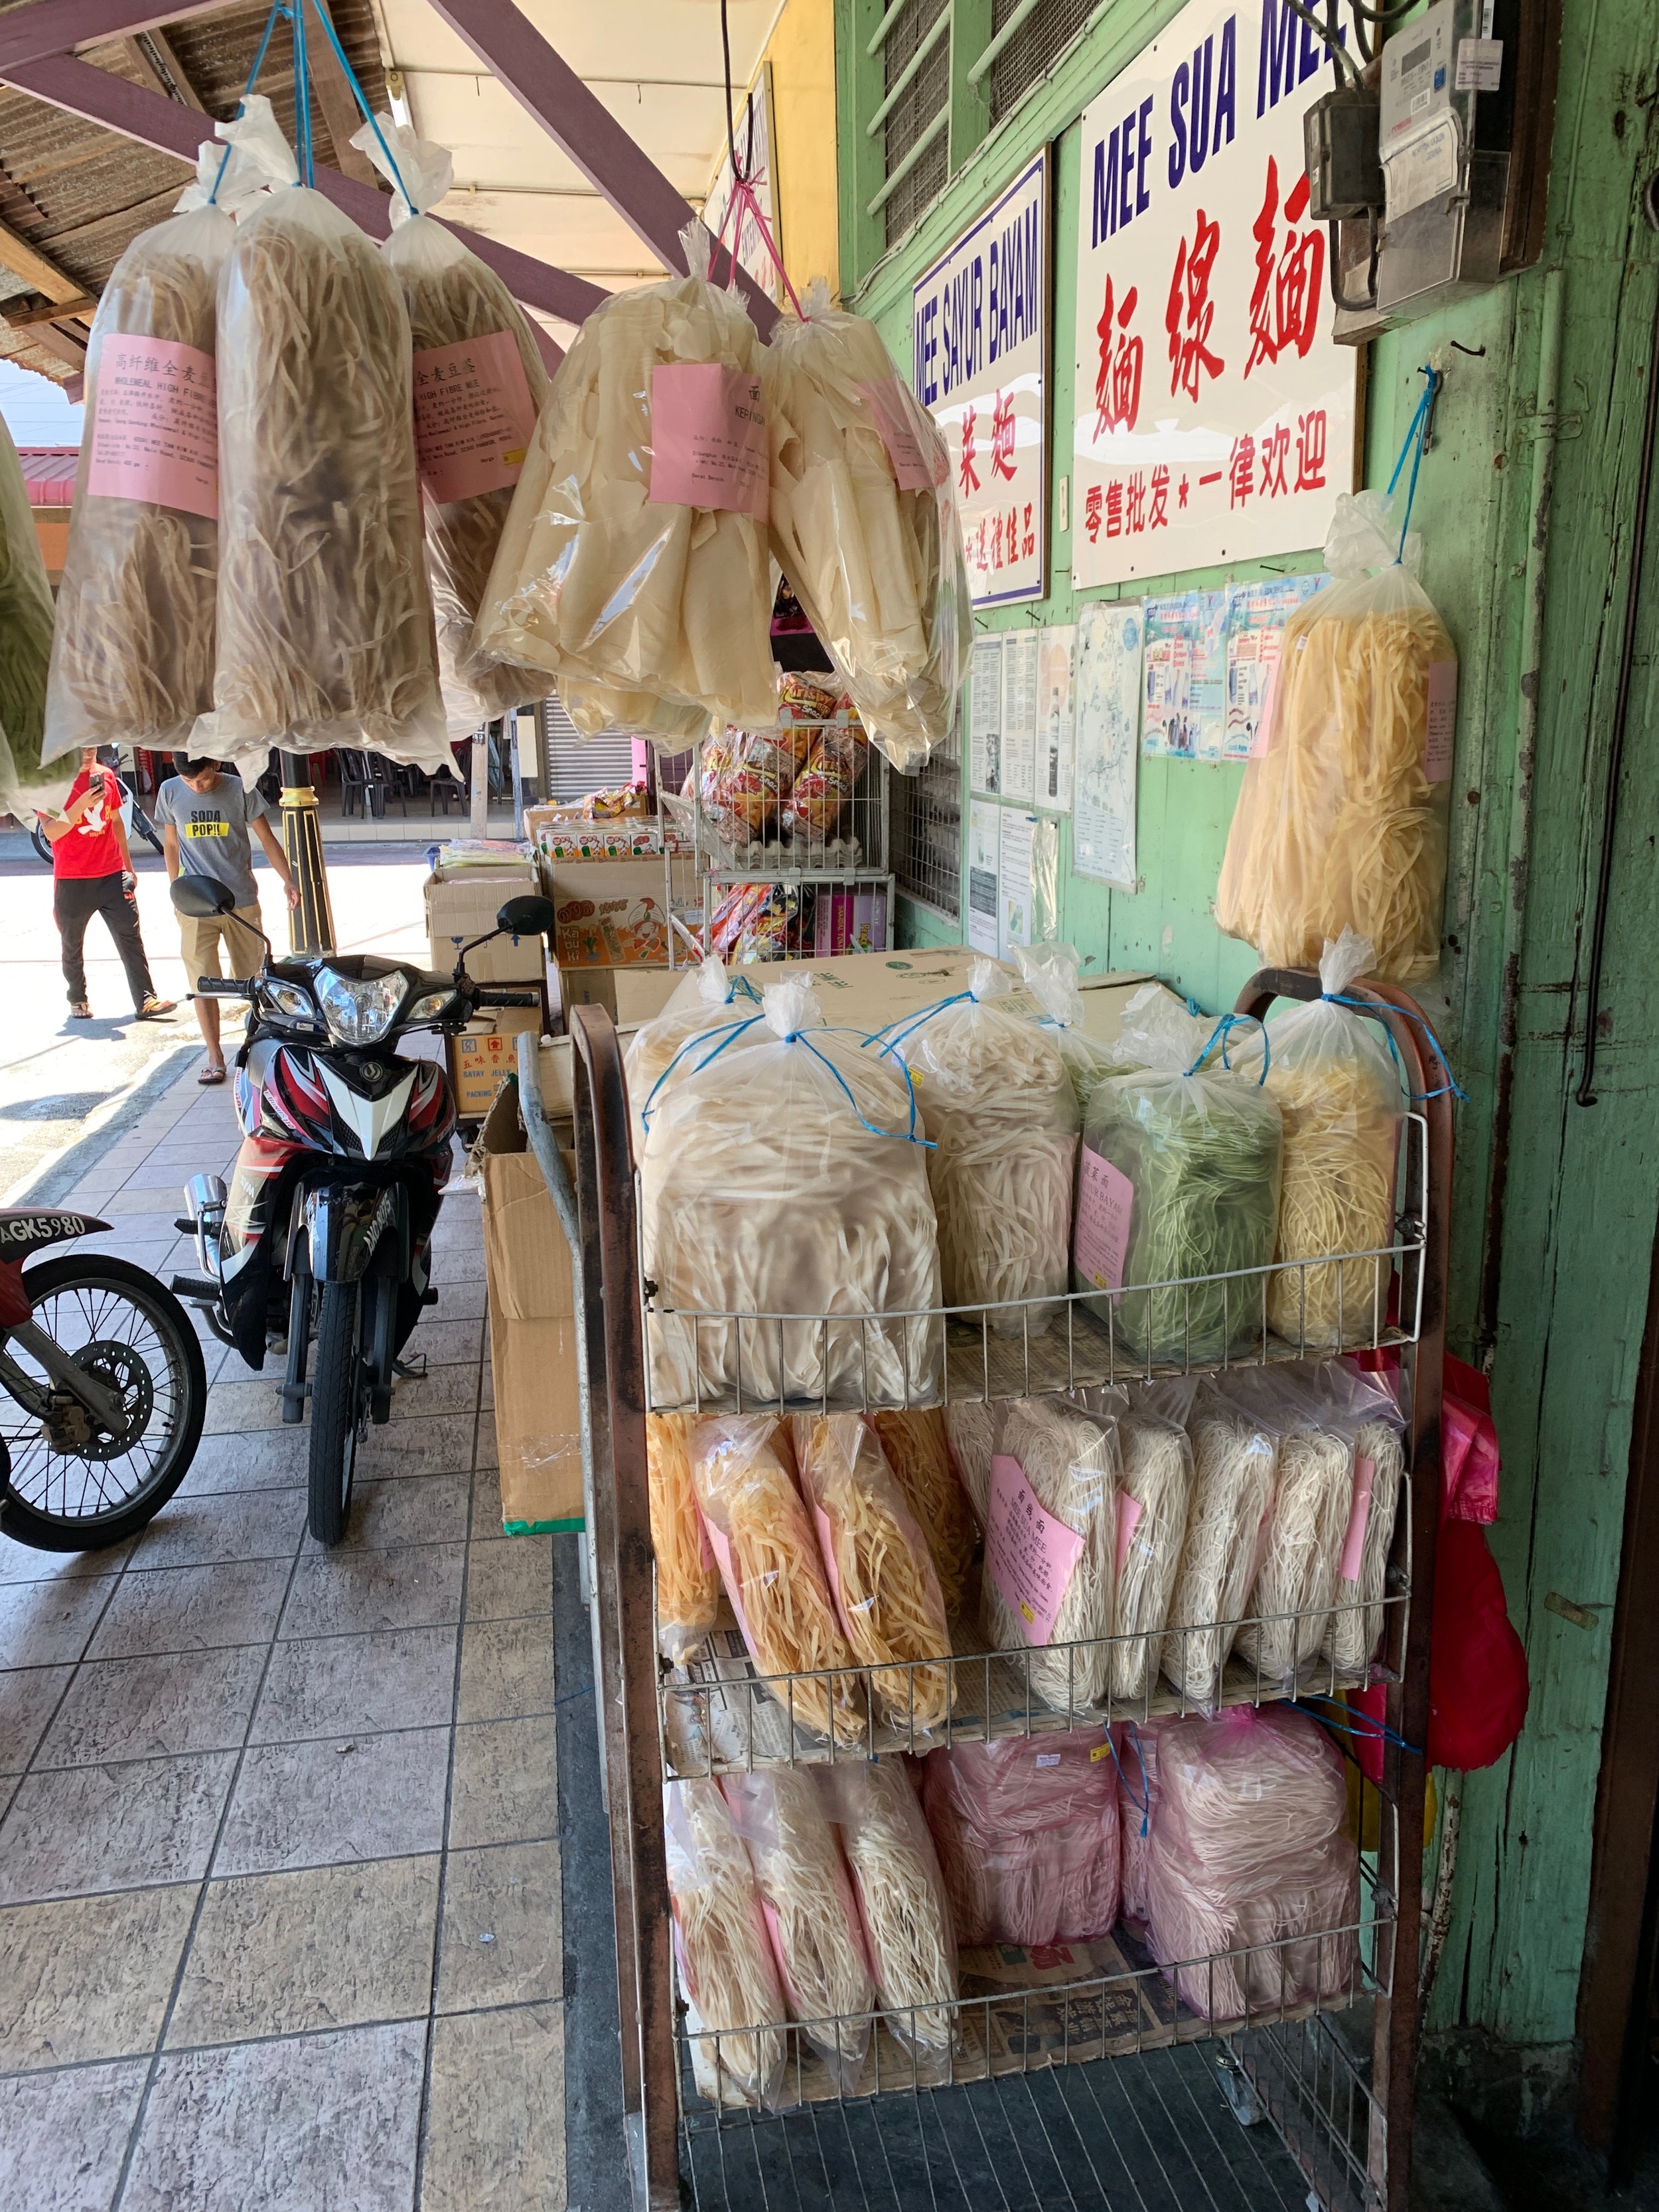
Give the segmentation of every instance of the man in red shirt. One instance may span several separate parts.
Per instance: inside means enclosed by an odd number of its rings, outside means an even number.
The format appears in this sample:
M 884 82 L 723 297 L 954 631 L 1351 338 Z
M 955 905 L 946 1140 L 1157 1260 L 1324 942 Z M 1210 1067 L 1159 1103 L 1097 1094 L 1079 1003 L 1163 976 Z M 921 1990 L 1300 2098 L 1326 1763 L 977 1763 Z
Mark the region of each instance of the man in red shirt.
M 120 789 L 114 774 L 100 764 L 96 747 L 82 748 L 81 766 L 61 816 L 40 815 L 40 825 L 52 847 L 54 872 L 54 917 L 62 939 L 63 963 L 72 1019 L 90 1019 L 83 952 L 85 932 L 94 913 L 102 915 L 122 962 L 138 1018 L 149 1018 L 172 1013 L 175 1002 L 161 1000 L 155 994 L 142 940 L 136 901 L 136 883 L 122 815 Z

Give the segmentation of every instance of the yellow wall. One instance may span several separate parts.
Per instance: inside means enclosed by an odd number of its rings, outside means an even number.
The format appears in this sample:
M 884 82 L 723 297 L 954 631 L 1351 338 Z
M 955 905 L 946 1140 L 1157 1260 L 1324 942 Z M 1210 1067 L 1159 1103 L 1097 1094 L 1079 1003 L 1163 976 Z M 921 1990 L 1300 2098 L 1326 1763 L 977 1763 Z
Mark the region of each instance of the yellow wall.
M 787 0 L 763 57 L 771 63 L 777 185 L 785 264 L 799 292 L 813 276 L 823 276 L 837 291 L 839 273 L 833 0 Z

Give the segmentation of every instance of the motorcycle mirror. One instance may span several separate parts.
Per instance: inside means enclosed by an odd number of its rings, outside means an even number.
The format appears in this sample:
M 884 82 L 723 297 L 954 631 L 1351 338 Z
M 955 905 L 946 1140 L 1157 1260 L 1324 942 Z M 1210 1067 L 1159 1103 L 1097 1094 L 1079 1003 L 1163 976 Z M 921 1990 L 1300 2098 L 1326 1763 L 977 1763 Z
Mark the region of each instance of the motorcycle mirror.
M 234 911 L 236 897 L 231 887 L 207 878 L 183 872 L 171 883 L 170 897 L 176 910 L 188 918 L 206 920 Z
M 496 919 L 498 930 L 520 937 L 544 936 L 553 932 L 556 919 L 556 910 L 551 902 L 538 895 L 521 895 L 507 900 L 499 909 Z

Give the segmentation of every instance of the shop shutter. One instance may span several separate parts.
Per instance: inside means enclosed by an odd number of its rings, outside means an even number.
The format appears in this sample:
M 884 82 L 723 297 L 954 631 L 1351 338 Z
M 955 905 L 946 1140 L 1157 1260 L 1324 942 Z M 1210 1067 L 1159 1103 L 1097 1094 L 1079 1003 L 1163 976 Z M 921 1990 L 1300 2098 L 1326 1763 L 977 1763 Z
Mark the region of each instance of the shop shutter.
M 632 733 L 612 729 L 589 741 L 580 738 L 559 701 L 551 697 L 542 705 L 544 760 L 544 788 L 550 804 L 576 799 L 592 791 L 614 787 L 629 781 L 632 775 Z
M 947 104 L 949 94 L 951 33 L 941 33 L 883 125 L 885 177 L 892 177 Z M 943 189 L 949 173 L 948 129 L 939 131 L 887 198 L 882 210 L 885 241 L 890 246 L 908 231 Z M 950 0 L 908 0 L 887 33 L 883 51 L 885 88 L 890 93 L 902 76 L 926 35 L 950 4 Z

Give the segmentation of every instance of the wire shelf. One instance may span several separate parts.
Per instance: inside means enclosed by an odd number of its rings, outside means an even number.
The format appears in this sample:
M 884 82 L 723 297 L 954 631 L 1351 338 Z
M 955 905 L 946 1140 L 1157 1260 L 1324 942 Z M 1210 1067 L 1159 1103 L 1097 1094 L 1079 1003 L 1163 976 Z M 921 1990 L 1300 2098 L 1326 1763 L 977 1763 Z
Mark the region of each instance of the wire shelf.
M 725 881 L 810 880 L 859 873 L 882 878 L 888 872 L 889 805 L 886 762 L 856 724 L 843 720 L 796 717 L 764 730 L 726 732 L 699 742 L 684 793 L 691 804 L 698 872 Z

